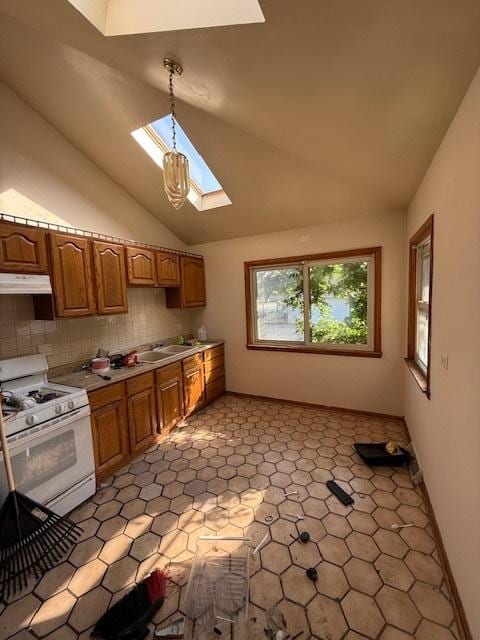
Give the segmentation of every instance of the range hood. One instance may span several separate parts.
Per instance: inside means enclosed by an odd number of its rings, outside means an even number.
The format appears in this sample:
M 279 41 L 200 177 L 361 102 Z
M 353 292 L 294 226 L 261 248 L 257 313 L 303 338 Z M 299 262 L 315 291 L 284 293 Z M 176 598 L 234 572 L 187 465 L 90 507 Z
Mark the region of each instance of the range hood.
M 52 289 L 50 279 L 48 275 L 20 274 L 0 273 L 0 294 L 18 295 L 21 294 L 52 294 Z

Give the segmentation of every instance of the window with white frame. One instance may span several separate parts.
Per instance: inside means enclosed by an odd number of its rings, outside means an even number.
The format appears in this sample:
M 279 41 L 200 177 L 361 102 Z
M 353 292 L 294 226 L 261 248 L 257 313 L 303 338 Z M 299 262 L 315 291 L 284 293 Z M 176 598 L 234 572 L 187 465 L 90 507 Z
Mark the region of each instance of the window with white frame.
M 247 346 L 251 348 L 334 353 L 342 355 L 366 355 L 379 357 L 381 353 L 380 336 L 380 290 L 381 248 L 359 250 L 245 263 L 245 275 L 247 310 Z
M 407 361 L 414 376 L 422 390 L 429 396 L 430 392 L 430 349 L 431 327 L 431 291 L 433 260 L 433 216 L 431 216 L 410 240 L 410 262 L 408 331 Z

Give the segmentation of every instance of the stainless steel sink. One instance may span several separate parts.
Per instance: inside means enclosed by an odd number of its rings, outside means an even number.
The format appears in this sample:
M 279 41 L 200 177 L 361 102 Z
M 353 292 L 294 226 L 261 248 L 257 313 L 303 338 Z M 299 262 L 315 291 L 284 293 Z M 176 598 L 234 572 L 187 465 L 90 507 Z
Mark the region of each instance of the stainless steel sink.
M 155 348 L 155 352 L 168 354 L 170 355 L 184 353 L 195 350 L 196 347 L 188 345 L 167 345 L 169 346 L 159 347 Z
M 154 363 L 160 361 L 173 355 L 170 351 L 169 353 L 154 351 L 145 351 L 137 354 L 137 358 L 138 362 L 149 363 Z

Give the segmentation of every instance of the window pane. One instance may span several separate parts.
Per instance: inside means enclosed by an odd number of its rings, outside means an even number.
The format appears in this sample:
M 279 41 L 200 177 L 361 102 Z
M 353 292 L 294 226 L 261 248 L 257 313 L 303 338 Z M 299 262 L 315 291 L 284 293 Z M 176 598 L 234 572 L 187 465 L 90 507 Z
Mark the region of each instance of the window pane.
M 417 272 L 417 301 L 429 302 L 430 277 L 431 260 L 430 247 L 430 238 L 417 247 L 417 266 L 416 264 Z
M 428 368 L 428 324 L 429 312 L 423 309 L 417 309 L 417 321 L 416 344 L 416 358 L 417 362 L 426 372 Z
M 254 273 L 257 294 L 256 299 L 256 305 L 257 339 L 261 340 L 282 341 L 304 341 L 303 302 L 303 276 L 301 267 L 280 267 L 269 270 L 259 270 Z
M 310 324 L 311 342 L 322 344 L 355 344 L 364 345 L 368 344 L 368 329 L 367 325 L 368 309 L 368 262 L 364 261 L 314 265 L 309 267 L 310 303 Z

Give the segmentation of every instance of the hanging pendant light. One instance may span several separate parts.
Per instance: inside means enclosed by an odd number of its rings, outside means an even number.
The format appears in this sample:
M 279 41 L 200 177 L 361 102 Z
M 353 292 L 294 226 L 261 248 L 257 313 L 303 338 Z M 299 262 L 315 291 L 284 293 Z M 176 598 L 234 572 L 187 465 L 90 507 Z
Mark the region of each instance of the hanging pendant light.
M 175 99 L 173 87 L 173 75 L 182 75 L 183 69 L 180 64 L 168 58 L 164 58 L 164 66 L 169 74 L 169 87 L 170 109 L 172 133 L 172 150 L 164 154 L 163 161 L 164 183 L 164 189 L 169 201 L 175 209 L 180 209 L 183 205 L 188 195 L 190 187 L 189 176 L 189 167 L 188 158 L 183 154 L 177 151 L 176 144 L 176 128 Z

